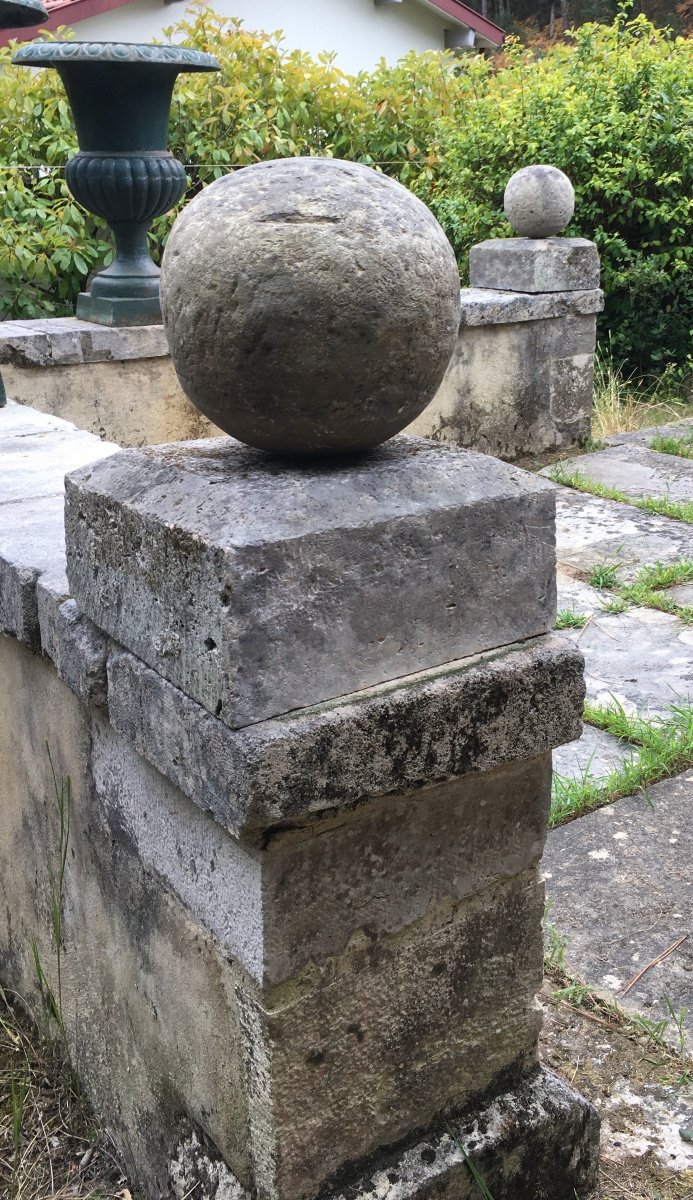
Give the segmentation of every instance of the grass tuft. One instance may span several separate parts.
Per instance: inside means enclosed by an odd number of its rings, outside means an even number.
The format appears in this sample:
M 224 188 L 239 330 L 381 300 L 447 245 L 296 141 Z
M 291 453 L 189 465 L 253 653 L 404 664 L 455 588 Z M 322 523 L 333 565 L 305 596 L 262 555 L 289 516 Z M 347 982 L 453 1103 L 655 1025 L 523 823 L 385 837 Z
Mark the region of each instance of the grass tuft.
M 693 433 L 684 438 L 680 438 L 669 436 L 656 435 L 649 444 L 649 448 L 658 452 L 687 459 L 693 459 Z
M 72 1076 L 56 1049 L 36 1030 L 19 998 L 0 987 L 0 1196 L 7 1200 L 115 1200 L 129 1194 L 123 1191 L 126 1180 L 104 1137 L 100 1139 L 93 1117 Z
M 619 568 L 620 564 L 616 562 L 609 561 L 605 561 L 596 565 L 591 569 L 587 578 L 587 582 L 594 587 L 603 590 L 614 590 L 620 586 Z
M 693 764 L 693 706 L 688 704 L 672 705 L 665 716 L 648 719 L 638 715 L 629 715 L 615 699 L 608 707 L 602 707 L 586 702 L 583 716 L 586 723 L 609 733 L 637 751 L 631 758 L 627 758 L 605 777 L 594 777 L 588 766 L 580 777 L 570 778 L 554 773 L 550 823 L 553 827 L 629 795 L 633 795 L 654 784 L 690 769 Z
M 579 613 L 572 609 L 563 609 L 558 612 L 555 624 L 555 628 L 559 630 L 569 628 L 583 628 L 591 618 L 588 614 Z
M 641 429 L 672 422 L 690 414 L 690 406 L 680 395 L 680 384 L 674 378 L 672 372 L 664 372 L 655 383 L 647 386 L 631 377 L 625 377 L 609 356 L 598 352 L 595 362 L 592 438 L 597 441 L 613 434 L 637 431 Z

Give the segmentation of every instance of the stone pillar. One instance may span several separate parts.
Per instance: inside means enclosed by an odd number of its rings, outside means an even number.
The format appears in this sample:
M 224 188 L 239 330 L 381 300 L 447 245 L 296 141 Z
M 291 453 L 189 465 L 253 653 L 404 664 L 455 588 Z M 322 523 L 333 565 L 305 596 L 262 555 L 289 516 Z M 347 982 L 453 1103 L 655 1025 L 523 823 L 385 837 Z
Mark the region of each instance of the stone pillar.
M 512 226 L 524 236 L 488 241 L 472 247 L 470 254 L 470 288 L 463 289 L 459 338 L 448 370 L 430 406 L 408 427 L 409 432 L 469 447 L 512 461 L 585 444 L 590 435 L 596 339 L 596 315 L 604 305 L 599 283 L 600 267 L 597 246 L 586 239 L 556 236 L 571 219 L 574 202 L 572 188 L 566 177 L 554 168 L 537 166 L 518 171 L 506 188 L 506 214 Z
M 200 383 L 189 331 L 203 330 L 205 382 L 196 401 L 227 429 L 242 423 L 260 443 L 292 445 L 291 461 L 227 438 L 125 452 L 68 477 L 66 500 L 67 575 L 79 610 L 109 637 L 108 714 L 113 729 L 178 790 L 142 785 L 100 741 L 94 785 L 113 830 L 184 907 L 191 929 L 218 946 L 224 968 L 208 968 L 210 996 L 223 978 L 227 1012 L 193 1016 L 190 1035 L 203 1049 L 193 1097 L 175 1066 L 139 1109 L 139 1120 L 160 1133 L 133 1164 L 141 1185 L 152 1198 L 164 1175 L 179 1198 L 222 1177 L 229 1194 L 279 1200 L 337 1197 L 474 1196 L 468 1154 L 496 1200 L 586 1200 L 594 1187 L 598 1120 L 592 1107 L 537 1062 L 544 894 L 538 871 L 550 804 L 551 748 L 579 735 L 583 686 L 580 654 L 555 635 L 554 491 L 546 482 L 484 456 L 404 436 L 380 443 L 413 382 L 391 395 L 382 384 L 373 411 L 346 405 L 345 345 L 359 333 L 351 384 L 370 397 L 363 381 L 383 367 L 377 339 L 392 337 L 387 293 L 363 298 L 382 276 L 361 266 L 345 296 L 346 255 L 378 258 L 391 235 L 401 247 L 402 312 L 415 301 L 407 352 L 417 356 L 416 329 L 430 352 L 425 271 L 438 274 L 441 344 L 448 354 L 456 313 L 455 264 L 416 201 L 362 167 L 298 160 L 294 166 L 267 163 L 214 185 L 190 206 L 168 245 L 161 300 L 180 375 Z M 108 1082 L 111 1106 L 133 1090 L 130 1062 L 155 1061 L 166 1030 L 154 1024 L 110 1032 L 129 1049 Z M 303 320 L 317 343 L 316 312 L 332 331 L 319 365 L 324 395 L 312 421 L 299 389 Z M 143 955 L 136 984 L 179 1030 L 177 988 Z M 285 263 L 293 284 L 295 357 L 279 351 L 272 308 Z M 203 256 L 209 290 L 194 297 L 183 285 L 189 247 Z M 242 351 L 248 374 L 230 388 L 226 364 Z M 311 262 L 335 243 L 337 265 L 314 275 Z M 445 368 L 445 353 L 418 383 L 423 392 Z M 224 331 L 224 294 L 238 331 Z M 338 212 L 357 221 L 346 242 Z M 405 279 L 407 256 L 417 250 L 417 272 Z M 300 298 L 301 280 L 310 282 L 312 306 Z M 362 438 L 369 451 L 338 453 Z M 370 205 L 383 215 L 380 228 L 370 223 Z M 244 258 L 249 223 L 256 244 Z

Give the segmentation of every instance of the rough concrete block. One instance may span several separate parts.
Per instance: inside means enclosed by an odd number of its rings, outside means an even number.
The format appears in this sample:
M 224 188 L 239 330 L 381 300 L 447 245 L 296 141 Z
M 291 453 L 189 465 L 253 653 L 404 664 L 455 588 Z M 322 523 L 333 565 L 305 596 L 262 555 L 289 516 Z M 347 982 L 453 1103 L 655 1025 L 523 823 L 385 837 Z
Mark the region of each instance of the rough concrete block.
M 554 621 L 553 491 L 541 481 L 491 459 L 407 438 L 397 438 L 357 461 L 286 465 L 228 439 L 131 451 L 70 477 L 66 502 L 68 576 L 77 604 L 96 624 L 231 727 L 238 727 L 547 631 Z
M 590 291 L 599 287 L 600 273 L 599 251 L 593 242 L 579 238 L 549 238 L 545 239 L 509 238 L 486 241 L 471 247 L 469 261 L 470 283 L 473 288 L 484 288 L 527 293 L 542 293 L 576 291 Z
M 478 1200 L 480 1190 L 471 1173 L 461 1147 L 470 1155 L 491 1196 L 499 1200 L 590 1200 L 596 1187 L 599 1120 L 596 1110 L 561 1079 L 547 1071 L 538 1070 L 514 1085 L 481 1099 L 411 1145 L 382 1156 L 368 1165 L 360 1178 L 355 1164 L 349 1173 L 348 1182 L 326 1190 L 320 1200 L 413 1200 L 434 1195 L 441 1200 Z
M 432 671 L 311 709 L 232 731 L 129 653 L 115 652 L 109 656 L 109 712 L 112 723 L 141 753 L 200 807 L 210 810 L 217 821 L 239 836 L 262 843 L 267 830 L 346 811 L 375 797 L 417 789 L 534 756 L 579 736 L 584 693 L 583 662 L 578 648 L 554 634 Z

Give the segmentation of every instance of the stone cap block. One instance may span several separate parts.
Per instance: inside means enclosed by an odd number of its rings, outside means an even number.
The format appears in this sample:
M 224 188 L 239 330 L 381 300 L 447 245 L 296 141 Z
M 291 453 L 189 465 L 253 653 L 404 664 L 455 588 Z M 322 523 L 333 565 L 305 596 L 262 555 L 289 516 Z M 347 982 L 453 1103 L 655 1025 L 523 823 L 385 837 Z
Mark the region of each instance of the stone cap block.
M 591 291 L 599 288 L 600 274 L 600 258 L 595 242 L 579 238 L 549 238 L 545 239 L 509 238 L 485 241 L 472 247 L 469 260 L 470 283 L 472 287 L 533 294 L 575 291 Z
M 97 362 L 120 361 L 166 356 L 170 352 L 162 325 L 152 325 L 115 328 L 69 317 L 0 322 L 0 363 L 27 368 L 45 368 Z
M 110 722 L 154 767 L 234 835 L 262 842 L 268 828 L 296 825 L 350 809 L 384 795 L 411 792 L 413 802 L 419 789 L 532 757 L 581 736 L 584 687 L 582 654 L 568 639 L 552 634 L 341 698 L 324 705 L 258 723 L 241 730 L 232 730 L 130 653 L 114 649 L 108 660 L 108 697 Z
M 548 631 L 555 617 L 554 491 L 548 483 L 491 458 L 418 439 L 399 437 L 358 460 L 285 464 L 227 438 L 126 451 L 68 478 L 66 501 L 67 563 L 72 596 L 95 624 L 230 727 L 237 728 Z
M 496 290 L 479 287 L 461 289 L 461 327 L 511 324 L 546 319 L 556 319 L 568 316 L 588 316 L 601 312 L 604 306 L 604 295 L 601 289 L 536 294 Z

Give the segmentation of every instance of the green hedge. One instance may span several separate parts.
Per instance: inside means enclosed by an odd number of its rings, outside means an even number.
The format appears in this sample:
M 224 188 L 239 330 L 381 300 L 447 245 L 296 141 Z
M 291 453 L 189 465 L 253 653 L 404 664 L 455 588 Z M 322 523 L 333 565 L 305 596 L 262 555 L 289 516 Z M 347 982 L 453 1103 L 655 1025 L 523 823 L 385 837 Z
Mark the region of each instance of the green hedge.
M 226 171 L 261 159 L 308 154 L 328 154 L 370 163 L 399 178 L 430 204 L 453 242 L 464 278 L 468 248 L 477 240 L 510 232 L 502 214 L 502 193 L 510 173 L 529 162 L 551 162 L 568 172 L 577 190 L 576 216 L 569 232 L 595 238 L 602 252 L 607 305 L 601 332 L 610 334 L 614 356 L 643 373 L 673 365 L 679 370 L 691 369 L 693 217 L 693 41 L 668 36 L 642 19 L 619 18 L 613 26 L 585 25 L 568 41 L 539 58 L 512 42 L 502 62 L 432 53 L 407 55 L 397 66 L 350 77 L 338 70 L 329 56 L 317 58 L 285 49 L 278 35 L 258 35 L 202 7 L 193 21 L 172 28 L 173 37 L 215 53 L 223 66 L 219 75 L 181 75 L 175 90 L 171 122 L 171 149 L 189 165 L 189 196 Z M 107 232 L 68 197 L 61 166 L 75 147 L 72 123 L 56 72 L 9 69 L 0 72 L 0 160 L 4 186 L 0 200 L 0 313 L 15 317 L 68 311 L 88 272 L 109 260 Z M 174 214 L 157 221 L 152 240 L 158 254 Z

